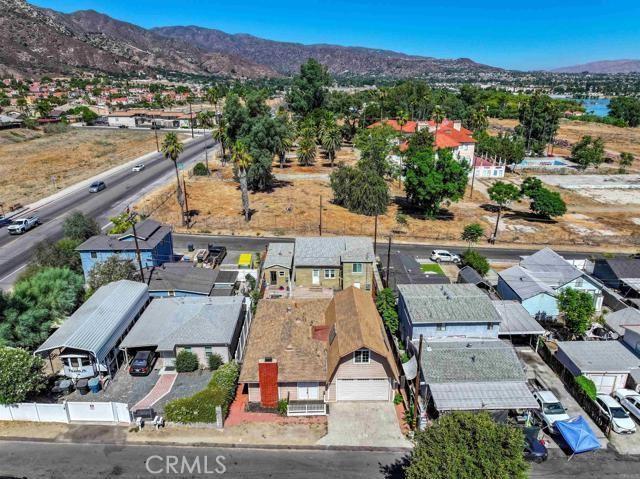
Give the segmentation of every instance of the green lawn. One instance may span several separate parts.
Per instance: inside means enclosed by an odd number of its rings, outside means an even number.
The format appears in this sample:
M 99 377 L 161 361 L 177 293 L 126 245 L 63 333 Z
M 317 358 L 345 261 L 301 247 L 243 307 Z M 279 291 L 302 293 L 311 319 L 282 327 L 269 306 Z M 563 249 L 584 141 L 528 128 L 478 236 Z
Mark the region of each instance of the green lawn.
M 444 275 L 443 271 L 439 265 L 435 263 L 431 264 L 421 264 L 421 270 L 426 273 L 442 275 Z

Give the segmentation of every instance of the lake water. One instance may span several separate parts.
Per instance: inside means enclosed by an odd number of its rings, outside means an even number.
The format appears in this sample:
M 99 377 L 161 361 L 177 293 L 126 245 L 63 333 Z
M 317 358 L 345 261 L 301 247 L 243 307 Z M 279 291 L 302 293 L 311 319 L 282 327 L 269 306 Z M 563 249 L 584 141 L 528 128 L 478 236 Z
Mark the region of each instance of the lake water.
M 607 97 L 603 99 L 575 99 L 578 101 L 586 108 L 586 112 L 600 117 L 604 117 L 608 115 L 609 111 L 609 107 L 610 101 Z

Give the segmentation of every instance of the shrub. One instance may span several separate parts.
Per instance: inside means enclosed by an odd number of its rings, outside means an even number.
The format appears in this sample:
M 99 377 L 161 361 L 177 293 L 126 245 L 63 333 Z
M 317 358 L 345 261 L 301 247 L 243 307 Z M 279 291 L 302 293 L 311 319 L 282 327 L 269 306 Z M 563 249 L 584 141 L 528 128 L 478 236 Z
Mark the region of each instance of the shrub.
M 597 390 L 595 384 L 592 380 L 584 376 L 581 375 L 575 378 L 576 383 L 588 397 L 592 400 L 596 400 Z
M 208 365 L 210 370 L 214 371 L 218 369 L 223 363 L 223 359 L 222 358 L 219 354 L 215 353 L 216 354 L 211 354 L 208 358 Z
M 181 350 L 178 354 L 176 358 L 176 368 L 177 372 L 190 372 L 194 371 L 199 368 L 199 363 L 198 358 L 195 354 L 191 352 L 186 350 Z
M 208 172 L 207 168 L 203 163 L 199 162 L 194 166 L 193 173 L 196 176 L 207 176 Z
M 226 416 L 229 406 L 234 399 L 239 373 L 239 366 L 234 362 L 230 362 L 221 366 L 213 373 L 210 381 L 206 388 L 190 397 L 177 399 L 168 403 L 165 407 L 164 412 L 168 421 L 186 423 L 195 423 L 200 422 L 211 423 L 216 421 L 216 415 L 215 410 L 216 406 L 221 406 L 223 415 Z
M 283 399 L 278 401 L 277 410 L 279 415 L 283 416 L 287 416 L 288 402 L 286 399 Z
M 403 398 L 401 394 L 400 393 L 396 393 L 396 394 L 393 401 L 395 405 L 399 405 L 399 404 L 403 403 Z
M 25 400 L 31 395 L 44 388 L 44 376 L 42 371 L 43 363 L 41 358 L 33 355 L 24 349 L 20 349 L 7 347 L 0 347 L 0 404 L 8 404 L 17 403 Z
M 468 250 L 464 253 L 462 262 L 464 266 L 469 266 L 476 270 L 481 276 L 485 276 L 489 272 L 490 266 L 488 260 L 478 252 L 474 250 Z

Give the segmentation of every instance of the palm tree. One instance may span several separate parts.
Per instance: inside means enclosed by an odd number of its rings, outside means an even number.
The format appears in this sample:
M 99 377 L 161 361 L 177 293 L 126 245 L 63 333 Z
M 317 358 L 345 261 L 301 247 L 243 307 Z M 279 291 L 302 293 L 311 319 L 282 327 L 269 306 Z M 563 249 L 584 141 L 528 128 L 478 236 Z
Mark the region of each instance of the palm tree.
M 182 154 L 184 147 L 175 133 L 171 132 L 165 135 L 161 146 L 161 150 L 165 158 L 169 159 L 173 162 L 176 176 L 177 186 L 177 199 L 180 206 L 182 219 L 182 224 L 185 225 L 184 202 L 177 164 L 179 156 Z
M 213 126 L 211 133 L 214 140 L 220 143 L 222 150 L 222 163 L 224 164 L 226 156 L 226 147 L 228 138 L 226 132 L 226 125 L 224 117 L 219 117 L 217 124 Z
M 247 179 L 247 173 L 253 161 L 253 160 L 246 147 L 241 141 L 237 141 L 234 146 L 232 159 L 237 171 L 237 173 L 240 185 L 242 200 L 242 204 L 245 220 L 247 223 L 250 219 L 250 210 Z
M 316 153 L 316 135 L 312 127 L 304 127 L 301 131 L 301 136 L 297 155 L 300 165 L 305 166 L 309 166 L 315 161 Z
M 400 133 L 402 136 L 403 132 L 403 128 L 407 123 L 409 118 L 407 113 L 403 111 L 400 111 L 398 117 L 397 122 L 400 127 Z
M 206 91 L 204 96 L 207 101 L 213 106 L 217 114 L 217 104 L 219 100 L 219 94 L 218 89 L 214 87 L 209 87 Z
M 286 153 L 292 148 L 293 144 L 293 133 L 290 125 L 286 124 L 287 125 L 283 125 L 282 131 L 274 139 L 275 148 L 275 152 L 278 156 L 280 164 L 280 168 L 283 169 L 286 157 Z
M 197 123 L 203 128 L 211 128 L 214 124 L 214 120 L 215 116 L 213 112 L 209 111 L 201 111 L 197 113 L 196 118 Z
M 470 128 L 475 132 L 485 131 L 488 126 L 487 113 L 485 107 L 480 107 L 473 110 L 470 115 Z
M 432 118 L 435 124 L 435 133 L 434 137 L 437 141 L 437 136 L 439 128 L 440 124 L 441 125 L 445 118 L 445 114 L 444 110 L 440 105 L 436 105 L 432 113 Z
M 321 140 L 322 147 L 324 148 L 330 161 L 331 167 L 335 166 L 334 165 L 334 161 L 336 152 L 340 149 L 342 142 L 342 133 L 340 129 L 335 125 L 329 129 L 325 129 L 322 135 Z

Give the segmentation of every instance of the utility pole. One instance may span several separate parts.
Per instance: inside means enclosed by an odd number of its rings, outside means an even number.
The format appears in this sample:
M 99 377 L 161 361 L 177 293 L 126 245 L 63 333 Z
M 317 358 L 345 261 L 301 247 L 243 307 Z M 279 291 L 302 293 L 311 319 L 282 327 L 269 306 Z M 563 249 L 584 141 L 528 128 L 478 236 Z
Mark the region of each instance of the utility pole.
M 184 211 L 185 216 L 187 229 L 191 228 L 190 227 L 190 211 L 188 205 L 188 198 L 186 184 L 186 180 L 184 174 L 184 170 L 183 172 L 183 187 L 184 193 L 185 213 Z
M 129 216 L 129 220 L 131 223 L 133 232 L 137 258 L 141 279 L 144 284 L 145 280 L 144 274 L 139 246 L 137 234 L 135 225 L 136 223 L 136 213 L 134 212 Z
M 192 106 L 191 101 L 189 101 L 190 118 L 191 132 L 192 140 L 194 137 L 193 118 Z
M 422 353 L 423 340 L 423 336 L 424 335 L 420 334 L 419 345 L 417 356 L 417 366 L 415 382 L 414 387 L 414 418 L 417 429 L 418 421 L 418 406 L 420 394 L 420 368 Z
M 207 176 L 210 176 L 209 164 L 208 161 L 208 147 L 207 143 L 208 141 L 206 138 L 204 143 L 205 157 L 205 163 L 207 171 Z
M 320 195 L 319 210 L 319 236 L 322 236 L 322 195 Z
M 153 121 L 152 124 L 154 130 L 155 136 L 156 148 L 157 146 L 157 152 L 160 152 L 159 142 L 158 135 L 157 125 L 155 121 Z
M 474 157 L 472 160 L 472 180 L 471 185 L 470 198 L 473 199 L 474 185 L 476 169 L 475 161 L 475 154 Z
M 376 255 L 377 251 L 377 241 L 378 221 L 378 216 L 376 213 L 375 217 L 374 230 L 374 255 Z
M 389 287 L 389 280 L 390 264 L 391 246 L 392 238 L 390 234 L 389 237 L 388 241 L 387 262 L 386 279 L 385 284 L 386 282 L 386 287 Z

